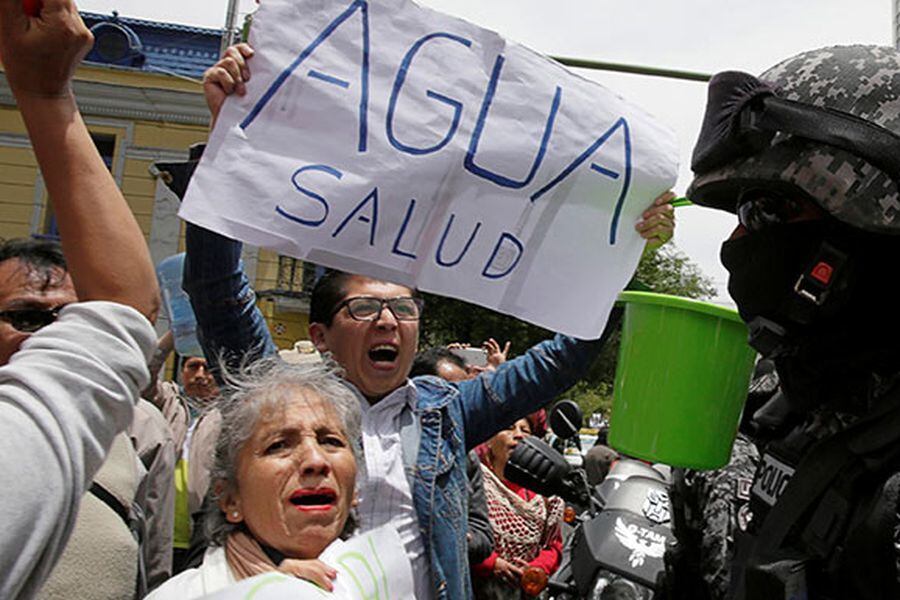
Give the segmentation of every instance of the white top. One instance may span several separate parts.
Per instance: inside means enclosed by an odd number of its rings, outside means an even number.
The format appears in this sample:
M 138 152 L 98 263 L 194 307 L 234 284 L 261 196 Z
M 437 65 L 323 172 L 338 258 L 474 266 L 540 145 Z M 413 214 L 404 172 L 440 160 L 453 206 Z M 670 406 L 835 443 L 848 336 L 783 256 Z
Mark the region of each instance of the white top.
M 237 582 L 227 562 L 225 547 L 212 547 L 206 550 L 202 564 L 198 567 L 186 570 L 168 580 L 145 597 L 145 600 L 189 600 L 211 594 L 230 586 Z
M 327 594 L 310 582 L 275 571 L 236 581 L 228 564 L 226 551 L 223 547 L 209 548 L 200 567 L 185 571 L 167 581 L 147 596 L 145 600 L 190 600 L 203 597 L 221 600 L 245 600 L 249 598 L 288 599 L 294 600 L 327 598 L 364 600 L 370 598 L 389 598 L 397 600 L 418 600 L 413 594 L 413 577 L 398 534 L 390 526 L 355 536 L 347 541 L 335 540 L 320 554 L 319 559 L 336 570 L 337 576 L 333 581 L 334 591 Z
M 412 567 L 417 600 L 426 600 L 432 597 L 430 565 L 425 549 L 414 505 L 409 481 L 405 474 L 400 433 L 400 417 L 404 407 L 414 408 L 416 390 L 411 380 L 372 406 L 362 398 L 363 411 L 362 428 L 365 463 L 365 474 L 358 478 L 359 514 L 361 531 L 367 531 L 389 523 L 399 534 Z
M 0 521 L 4 528 L 0 540 L 0 598 L 32 598 L 60 556 L 74 525 L 76 514 L 86 488 L 102 464 L 115 436 L 130 424 L 140 392 L 149 382 L 147 363 L 156 345 L 155 332 L 146 318 L 132 308 L 108 302 L 87 302 L 69 305 L 62 310 L 57 321 L 32 335 L 0 370 Z

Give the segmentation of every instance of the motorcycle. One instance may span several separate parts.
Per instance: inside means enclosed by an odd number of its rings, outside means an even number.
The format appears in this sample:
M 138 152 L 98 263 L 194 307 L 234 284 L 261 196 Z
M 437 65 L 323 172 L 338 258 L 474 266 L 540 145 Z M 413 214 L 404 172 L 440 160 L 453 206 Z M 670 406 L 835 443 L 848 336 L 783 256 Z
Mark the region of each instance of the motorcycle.
M 509 480 L 543 495 L 561 496 L 575 511 L 567 510 L 567 519 L 575 527 L 564 547 L 562 565 L 550 578 L 539 568 L 526 569 L 522 578 L 522 589 L 529 595 L 561 600 L 586 598 L 592 600 L 653 600 L 661 589 L 665 572 L 664 556 L 667 546 L 675 543 L 670 521 L 669 483 L 665 475 L 653 467 L 635 459 L 623 458 L 616 462 L 603 482 L 591 489 L 582 470 L 571 466 L 559 452 L 538 438 L 529 437 L 519 443 L 510 456 L 505 473 Z M 580 408 L 573 401 L 561 401 L 550 413 L 550 426 L 561 439 L 576 436 L 582 419 Z

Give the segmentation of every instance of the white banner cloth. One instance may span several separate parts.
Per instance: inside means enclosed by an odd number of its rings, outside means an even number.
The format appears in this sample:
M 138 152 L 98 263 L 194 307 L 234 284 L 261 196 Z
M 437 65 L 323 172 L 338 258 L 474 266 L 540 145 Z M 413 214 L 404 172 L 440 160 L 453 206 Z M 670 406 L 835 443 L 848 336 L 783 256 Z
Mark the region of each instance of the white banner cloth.
M 295 600 L 303 599 L 362 600 L 377 598 L 384 600 L 414 600 L 412 571 L 399 535 L 391 526 L 385 526 L 357 535 L 347 541 L 335 540 L 318 558 L 337 571 L 333 592 L 328 592 L 307 581 L 276 572 L 260 575 L 246 579 L 219 592 L 206 596 L 208 600 Z
M 180 213 L 183 218 L 226 235 L 302 259 L 467 300 L 582 339 L 599 337 L 617 294 L 635 269 L 643 243 L 632 227 L 652 199 L 675 182 L 678 146 L 673 132 L 616 94 L 493 32 L 402 0 L 265 0 L 254 18 L 250 41 L 255 50 L 247 96 L 227 99 Z

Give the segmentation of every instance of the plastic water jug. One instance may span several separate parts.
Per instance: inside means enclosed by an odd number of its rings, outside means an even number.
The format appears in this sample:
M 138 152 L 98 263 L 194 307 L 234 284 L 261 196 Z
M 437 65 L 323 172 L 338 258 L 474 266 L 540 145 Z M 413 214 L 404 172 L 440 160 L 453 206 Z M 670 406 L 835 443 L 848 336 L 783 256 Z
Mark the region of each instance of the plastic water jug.
M 204 356 L 196 334 L 197 325 L 195 316 L 188 297 L 182 288 L 182 278 L 185 253 L 180 253 L 162 260 L 157 266 L 156 270 L 162 294 L 164 309 L 170 321 L 170 327 L 173 333 L 175 350 L 182 356 Z

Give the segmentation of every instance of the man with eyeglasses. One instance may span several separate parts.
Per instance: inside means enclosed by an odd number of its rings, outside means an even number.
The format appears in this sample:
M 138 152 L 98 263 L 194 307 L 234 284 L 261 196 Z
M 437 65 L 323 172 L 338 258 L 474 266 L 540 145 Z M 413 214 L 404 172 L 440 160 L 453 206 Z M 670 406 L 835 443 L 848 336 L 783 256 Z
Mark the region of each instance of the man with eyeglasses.
M 732 462 L 720 472 L 691 474 L 676 484 L 674 520 L 687 562 L 675 565 L 673 583 L 681 586 L 672 597 L 726 599 L 807 598 L 811 600 L 900 598 L 900 322 L 895 284 L 900 234 L 900 54 L 894 48 L 847 46 L 814 50 L 789 58 L 757 77 L 741 72 L 722 72 L 710 81 L 706 117 L 691 161 L 695 176 L 688 193 L 694 203 L 735 213 L 738 226 L 722 245 L 721 259 L 729 274 L 729 291 L 750 331 L 750 344 L 775 364 L 781 388 L 763 407 L 747 417 L 756 447 L 742 440 L 733 451 Z
M 317 282 L 310 300 L 310 337 L 320 352 L 328 354 L 343 367 L 346 379 L 359 394 L 364 409 L 363 432 L 365 475 L 358 480 L 360 526 L 366 529 L 389 523 L 398 530 L 414 568 L 417 598 L 471 598 L 466 539 L 466 452 L 521 415 L 532 412 L 576 382 L 596 356 L 606 339 L 584 343 L 562 335 L 539 345 L 490 374 L 455 384 L 432 377 L 407 379 L 417 347 L 422 303 L 411 288 L 362 276 L 332 271 Z M 186 237 L 185 288 L 192 300 L 207 354 L 239 360 L 247 354 L 269 354 L 276 350 L 245 275 L 239 267 L 241 244 L 188 223 Z
M 310 299 L 310 337 L 317 349 L 339 363 L 349 384 L 358 393 L 364 410 L 362 427 L 365 468 L 358 482 L 360 527 L 365 530 L 389 523 L 398 531 L 413 567 L 417 598 L 472 598 L 468 563 L 466 505 L 467 494 L 466 452 L 518 417 L 532 412 L 578 381 L 606 340 L 583 342 L 559 335 L 501 366 L 497 372 L 454 384 L 435 377 L 407 378 L 418 344 L 421 301 L 405 286 L 341 272 L 329 272 L 317 282 Z M 220 352 L 236 362 L 247 354 L 270 354 L 276 350 L 245 276 L 239 267 L 241 244 L 188 223 L 186 233 L 185 288 L 192 300 L 207 354 Z
M 343 367 L 346 380 L 359 395 L 364 411 L 362 427 L 365 464 L 358 485 L 360 526 L 364 530 L 390 523 L 399 533 L 413 567 L 416 598 L 472 598 L 466 537 L 467 451 L 521 417 L 534 411 L 579 380 L 606 340 L 581 342 L 562 335 L 538 345 L 492 374 L 454 384 L 434 377 L 407 378 L 418 345 L 419 319 L 423 306 L 412 288 L 359 275 L 333 272 L 318 280 L 310 299 L 309 334 L 318 351 L 326 353 Z M 184 287 L 191 298 L 207 356 L 224 355 L 229 361 L 276 352 L 248 280 L 239 265 L 242 244 L 187 223 Z M 243 92 L 252 50 L 245 43 L 231 48 L 204 76 L 204 89 L 214 122 L 225 95 Z M 658 197 L 636 229 L 657 247 L 671 238 L 674 223 L 670 192 Z

